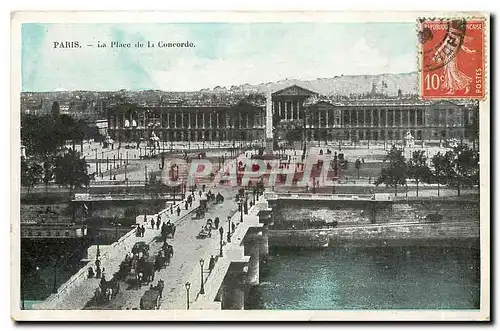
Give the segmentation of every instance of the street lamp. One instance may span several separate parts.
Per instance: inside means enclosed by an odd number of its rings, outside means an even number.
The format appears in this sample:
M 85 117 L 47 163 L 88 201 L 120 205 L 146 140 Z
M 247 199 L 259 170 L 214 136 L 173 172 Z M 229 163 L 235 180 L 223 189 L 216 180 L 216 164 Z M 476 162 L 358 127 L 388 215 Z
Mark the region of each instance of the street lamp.
M 246 193 L 245 195 L 244 208 L 243 207 L 245 215 L 249 214 L 248 213 L 248 194 Z
M 203 271 L 204 260 L 202 259 L 200 259 L 200 263 L 201 277 L 201 283 L 200 294 L 205 294 L 204 288 Z
M 240 223 L 244 222 L 243 221 L 243 202 L 241 198 L 239 202 L 238 200 L 238 205 L 240 212 Z
M 219 256 L 222 257 L 223 257 L 223 253 L 222 249 L 223 243 L 223 233 L 224 231 L 222 227 L 223 226 L 219 227 L 220 239 L 220 247 Z
M 190 292 L 189 294 L 190 286 L 191 284 L 188 282 L 186 282 L 185 285 L 187 297 L 187 310 L 191 309 L 190 308 L 190 300 L 189 296 Z
M 227 217 L 228 221 L 228 225 L 227 240 L 229 244 L 231 241 L 231 217 L 230 215 Z

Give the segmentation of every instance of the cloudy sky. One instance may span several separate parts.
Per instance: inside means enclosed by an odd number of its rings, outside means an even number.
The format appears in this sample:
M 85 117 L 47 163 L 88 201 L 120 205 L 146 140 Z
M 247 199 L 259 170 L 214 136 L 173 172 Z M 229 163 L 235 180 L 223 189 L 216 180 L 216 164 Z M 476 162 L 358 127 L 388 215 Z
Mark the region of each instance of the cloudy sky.
M 265 83 L 288 78 L 309 79 L 332 77 L 337 75 L 362 74 L 397 73 L 416 71 L 416 40 L 414 23 L 185 23 L 173 24 L 22 24 L 22 87 L 23 91 L 149 89 L 158 89 L 174 91 L 186 91 L 232 85 Z M 113 41 L 134 44 L 138 42 L 191 42 L 196 46 L 192 48 L 132 48 L 128 49 L 96 48 L 97 41 L 109 44 Z M 81 49 L 61 49 L 52 47 L 55 41 L 80 41 Z

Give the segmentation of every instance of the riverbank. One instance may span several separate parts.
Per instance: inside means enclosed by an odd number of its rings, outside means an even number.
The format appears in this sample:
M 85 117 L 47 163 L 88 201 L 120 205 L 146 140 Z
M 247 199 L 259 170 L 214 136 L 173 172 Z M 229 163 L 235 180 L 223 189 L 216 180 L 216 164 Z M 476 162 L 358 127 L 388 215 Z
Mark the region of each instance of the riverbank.
M 340 227 L 324 229 L 304 230 L 269 230 L 269 245 L 276 247 L 371 247 L 396 246 L 412 246 L 416 245 L 431 246 L 462 247 L 479 247 L 479 222 L 456 222 L 438 223 L 404 222 L 402 223 L 390 223 Z

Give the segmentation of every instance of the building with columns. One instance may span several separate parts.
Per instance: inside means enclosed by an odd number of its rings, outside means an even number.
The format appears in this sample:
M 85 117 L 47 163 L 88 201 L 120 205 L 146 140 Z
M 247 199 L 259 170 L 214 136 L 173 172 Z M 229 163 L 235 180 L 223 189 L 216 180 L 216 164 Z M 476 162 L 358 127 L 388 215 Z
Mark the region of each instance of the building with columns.
M 302 127 L 304 138 L 309 141 L 401 141 L 409 130 L 416 141 L 439 140 L 452 138 L 465 139 L 472 135 L 469 129 L 478 118 L 478 105 L 474 103 L 460 103 L 452 101 L 426 101 L 396 98 L 335 101 L 320 98 L 318 93 L 294 85 L 270 94 L 271 102 L 266 102 L 266 95 L 249 100 L 243 96 L 240 100 L 224 103 L 187 103 L 159 105 L 149 107 L 130 104 L 123 104 L 107 110 L 108 132 L 115 141 L 136 141 L 140 138 L 147 139 L 154 132 L 162 141 L 228 141 L 241 140 L 261 142 L 265 139 L 266 114 L 272 114 L 272 124 L 275 128 L 282 122 L 293 121 Z M 270 112 L 266 107 L 272 107 Z

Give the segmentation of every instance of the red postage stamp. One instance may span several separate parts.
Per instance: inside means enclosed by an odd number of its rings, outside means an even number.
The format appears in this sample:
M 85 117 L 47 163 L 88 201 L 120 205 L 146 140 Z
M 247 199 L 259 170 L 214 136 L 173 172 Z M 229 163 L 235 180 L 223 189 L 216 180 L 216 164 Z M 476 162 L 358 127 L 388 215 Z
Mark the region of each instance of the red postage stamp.
M 486 89 L 485 56 L 485 21 L 480 19 L 421 19 L 419 23 L 419 31 L 418 35 L 421 46 L 420 61 L 420 86 L 422 99 L 452 98 L 457 99 L 484 99 Z

